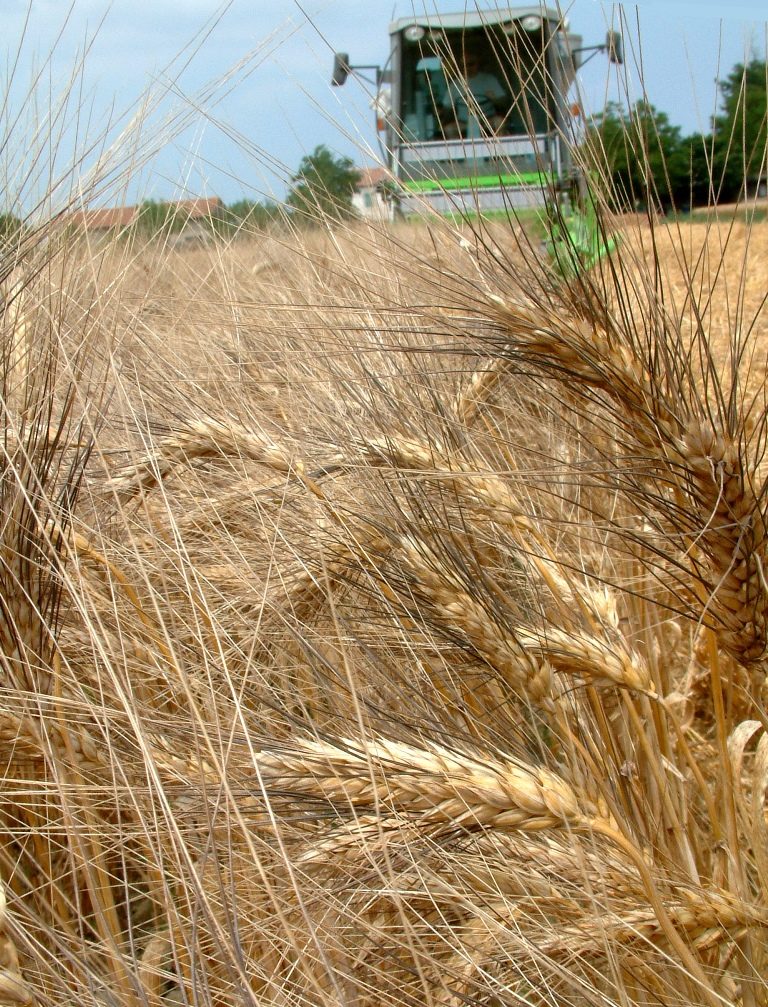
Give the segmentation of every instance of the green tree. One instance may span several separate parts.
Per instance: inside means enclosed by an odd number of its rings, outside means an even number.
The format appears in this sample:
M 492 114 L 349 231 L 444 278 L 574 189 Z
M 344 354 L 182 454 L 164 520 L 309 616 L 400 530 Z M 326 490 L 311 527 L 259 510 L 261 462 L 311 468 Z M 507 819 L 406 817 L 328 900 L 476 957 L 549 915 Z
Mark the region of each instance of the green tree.
M 279 220 L 283 212 L 280 206 L 270 201 L 265 202 L 243 199 L 227 205 L 223 215 L 223 221 L 234 229 L 243 228 L 247 230 L 260 230 Z
M 300 214 L 313 218 L 328 218 L 337 220 L 354 215 L 352 196 L 361 175 L 348 157 L 336 156 L 324 145 L 318 145 L 313 152 L 302 159 L 297 172 L 291 179 L 291 188 L 286 201 L 288 206 Z
M 609 103 L 601 114 L 596 117 L 586 140 L 587 157 L 592 169 L 608 181 L 613 203 L 617 209 L 624 210 L 658 206 L 666 211 L 673 206 L 690 202 L 690 151 L 681 137 L 680 128 L 671 124 L 669 116 L 642 99 L 627 110 L 620 103 Z
M 754 59 L 745 65 L 737 64 L 725 80 L 721 82 L 722 113 L 714 119 L 713 166 L 713 180 L 721 201 L 731 201 L 752 192 L 758 180 L 766 175 L 766 115 L 768 82 L 766 62 Z
M 179 214 L 178 209 L 173 203 L 151 200 L 146 200 L 141 203 L 139 212 L 138 225 L 141 230 L 150 235 L 156 235 L 172 233 L 180 231 L 185 221 L 183 215 Z
M 714 189 L 712 179 L 712 157 L 713 149 L 712 136 L 705 136 L 701 134 L 695 134 L 683 139 L 683 146 L 688 165 L 688 172 L 689 194 L 687 202 L 690 207 L 705 206 L 710 205 L 714 200 Z M 677 205 L 682 207 L 686 204 L 681 200 Z
M 19 238 L 23 229 L 23 225 L 20 219 L 11 213 L 0 213 L 0 243 L 6 244 L 10 243 Z
M 584 144 L 587 161 L 591 170 L 604 182 L 608 182 L 613 202 L 617 209 L 625 210 L 633 208 L 634 202 L 630 173 L 630 159 L 628 154 L 629 138 L 629 125 L 627 111 L 621 103 L 609 102 L 601 113 L 594 117 Z

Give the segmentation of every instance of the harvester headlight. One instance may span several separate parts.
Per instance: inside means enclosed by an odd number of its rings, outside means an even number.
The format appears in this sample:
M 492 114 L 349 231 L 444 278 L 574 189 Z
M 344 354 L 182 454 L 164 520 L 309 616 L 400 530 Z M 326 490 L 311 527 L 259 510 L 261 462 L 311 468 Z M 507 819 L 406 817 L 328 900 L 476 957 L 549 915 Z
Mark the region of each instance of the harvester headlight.
M 527 15 L 521 19 L 521 27 L 527 32 L 534 32 L 540 30 L 542 25 L 542 20 L 540 16 L 536 15 Z
M 403 33 L 405 38 L 408 42 L 417 42 L 424 38 L 426 33 L 424 28 L 420 25 L 416 24 L 412 24 L 405 28 Z

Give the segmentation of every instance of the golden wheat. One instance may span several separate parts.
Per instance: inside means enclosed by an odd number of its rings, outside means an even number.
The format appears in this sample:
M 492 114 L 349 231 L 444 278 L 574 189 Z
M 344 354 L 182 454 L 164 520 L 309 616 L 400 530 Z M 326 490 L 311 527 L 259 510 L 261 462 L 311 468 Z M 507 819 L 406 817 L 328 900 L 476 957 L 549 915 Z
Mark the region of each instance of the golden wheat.
M 615 256 L 566 282 L 541 263 L 520 228 L 482 221 L 283 230 L 184 250 L 120 240 L 96 249 L 52 226 L 37 243 L 25 237 L 3 282 L 3 463 L 0 475 L 0 735 L 5 759 L 0 838 L 0 1000 L 5 1003 L 272 1005 L 533 1004 L 765 1004 L 768 994 L 768 718 L 766 714 L 765 351 L 761 269 L 742 274 L 746 251 L 766 249 L 763 224 L 720 244 L 715 227 L 625 227 Z M 736 325 L 721 304 L 736 284 L 753 325 Z

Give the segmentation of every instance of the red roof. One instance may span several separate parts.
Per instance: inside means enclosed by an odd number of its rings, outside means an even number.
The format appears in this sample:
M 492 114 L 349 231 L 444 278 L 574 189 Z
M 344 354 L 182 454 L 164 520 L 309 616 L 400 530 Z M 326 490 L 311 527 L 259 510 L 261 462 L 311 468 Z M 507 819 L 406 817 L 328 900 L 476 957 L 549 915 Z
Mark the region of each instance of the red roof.
M 215 212 L 223 207 L 223 201 L 218 197 L 209 197 L 207 198 L 201 198 L 177 201 L 173 201 L 169 204 L 174 207 L 178 213 L 191 220 L 195 219 L 208 218 L 215 214 Z
M 358 190 L 365 188 L 374 188 L 388 179 L 390 175 L 387 169 L 383 167 L 367 167 L 359 169 L 359 173 L 360 177 L 357 186 Z
M 137 221 L 142 208 L 139 206 L 86 209 L 74 211 L 68 219 L 74 224 L 90 231 L 118 229 L 129 227 Z M 206 219 L 211 217 L 224 205 L 219 196 L 186 200 L 170 201 L 163 204 L 173 207 L 176 212 L 186 220 Z
M 80 226 L 88 230 L 107 230 L 115 228 L 124 228 L 130 226 L 136 221 L 139 211 L 138 206 L 127 207 L 88 209 L 73 212 L 70 219 L 75 225 Z

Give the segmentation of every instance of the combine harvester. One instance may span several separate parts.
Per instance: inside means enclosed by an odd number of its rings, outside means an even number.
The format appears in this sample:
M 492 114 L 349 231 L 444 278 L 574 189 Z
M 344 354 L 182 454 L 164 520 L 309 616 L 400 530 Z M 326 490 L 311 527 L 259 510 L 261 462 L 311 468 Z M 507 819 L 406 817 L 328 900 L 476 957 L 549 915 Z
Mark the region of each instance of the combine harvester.
M 610 249 L 610 241 L 601 236 L 586 179 L 571 158 L 573 110 L 568 95 L 580 66 L 598 52 L 606 53 L 611 63 L 622 64 L 622 40 L 618 32 L 609 31 L 603 44 L 584 47 L 558 11 L 543 7 L 499 8 L 408 17 L 390 24 L 390 56 L 385 66 L 352 66 L 346 53 L 335 54 L 332 84 L 343 85 L 350 73 L 374 85 L 378 129 L 392 181 L 387 193 L 393 213 L 456 215 L 538 214 L 545 223 L 550 253 L 562 272 L 571 273 L 590 266 Z M 374 81 L 361 73 L 375 71 Z

